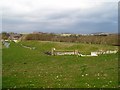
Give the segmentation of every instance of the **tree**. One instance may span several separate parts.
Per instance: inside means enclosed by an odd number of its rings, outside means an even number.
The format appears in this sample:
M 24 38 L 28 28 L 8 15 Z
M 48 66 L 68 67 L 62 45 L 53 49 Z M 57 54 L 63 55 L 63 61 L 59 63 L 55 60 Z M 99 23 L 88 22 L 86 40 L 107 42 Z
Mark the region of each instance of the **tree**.
M 2 39 L 6 40 L 7 38 L 8 40 L 9 34 L 7 32 L 2 32 Z

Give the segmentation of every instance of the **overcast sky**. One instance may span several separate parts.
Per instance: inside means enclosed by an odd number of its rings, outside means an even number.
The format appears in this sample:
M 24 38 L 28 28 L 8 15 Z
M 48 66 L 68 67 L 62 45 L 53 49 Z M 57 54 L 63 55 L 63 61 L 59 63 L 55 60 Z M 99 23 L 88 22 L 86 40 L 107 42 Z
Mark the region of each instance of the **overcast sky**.
M 0 27 L 2 27 L 2 31 L 13 32 L 32 32 L 36 31 L 41 32 L 46 32 L 65 33 L 86 33 L 105 32 L 118 32 L 118 0 L 2 0 L 0 4 L 0 15 L 2 16 L 0 19 L 2 22 L 1 24 L 0 22 Z

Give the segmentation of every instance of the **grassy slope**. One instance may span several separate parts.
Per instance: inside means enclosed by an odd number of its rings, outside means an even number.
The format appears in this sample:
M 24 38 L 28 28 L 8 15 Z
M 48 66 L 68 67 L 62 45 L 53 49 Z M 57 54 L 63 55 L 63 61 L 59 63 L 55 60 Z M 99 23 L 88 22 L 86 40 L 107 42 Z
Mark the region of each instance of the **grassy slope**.
M 91 51 L 106 50 L 114 50 L 119 48 L 108 45 L 104 45 L 94 44 L 89 44 L 75 43 L 68 43 L 64 42 L 60 43 L 62 42 L 57 42 L 43 41 L 39 41 L 39 44 L 38 41 L 34 41 L 30 42 L 32 41 L 28 41 L 26 42 L 22 42 L 23 44 L 29 46 L 36 47 L 37 49 L 38 50 L 42 52 L 47 50 L 50 51 L 51 51 L 51 47 L 52 49 L 53 47 L 57 49 L 55 50 L 75 50 L 76 49 L 80 51 L 81 53 L 86 54 L 91 52 Z
M 84 53 L 88 53 L 92 51 L 103 49 L 110 49 L 112 50 L 117 48 L 118 47 L 99 45 L 93 45 L 74 43 L 68 43 L 50 42 L 46 42 L 31 41 L 27 42 L 21 42 L 22 44 L 27 45 L 32 47 L 36 47 L 36 49 L 34 50 L 26 49 L 21 47 L 20 44 L 16 44 L 12 43 L 10 47 L 11 48 L 5 49 L 7 48 L 3 48 L 3 88 L 8 87 L 6 88 L 15 87 L 37 87 L 41 88 L 46 87 L 61 87 L 59 88 L 64 87 L 62 88 L 71 87 L 85 88 L 92 87 L 100 87 L 98 88 L 105 87 L 117 87 L 117 68 L 118 58 L 117 54 L 107 55 L 102 55 L 98 57 L 87 57 L 67 56 L 48 56 L 43 53 L 43 52 L 47 50 L 48 52 L 53 47 L 60 50 L 73 50 L 77 48 L 79 50 Z

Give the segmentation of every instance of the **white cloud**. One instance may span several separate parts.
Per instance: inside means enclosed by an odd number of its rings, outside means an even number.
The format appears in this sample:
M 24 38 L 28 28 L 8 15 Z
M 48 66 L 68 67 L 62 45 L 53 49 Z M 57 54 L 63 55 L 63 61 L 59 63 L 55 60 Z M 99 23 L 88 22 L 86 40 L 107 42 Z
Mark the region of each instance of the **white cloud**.
M 58 10 L 58 12 L 62 10 L 80 9 L 89 9 L 94 8 L 102 4 L 103 2 L 104 1 L 104 2 L 107 1 L 117 1 L 119 0 L 91 0 L 93 1 L 87 0 L 10 0 L 12 1 L 8 0 L 2 0 L 2 2 L 0 6 L 1 7 L 3 8 L 3 11 L 5 15 L 10 15 L 8 14 L 13 15 L 11 14 L 15 15 L 14 14 L 20 15 L 33 14 L 34 10 L 35 12 L 46 11 L 44 12 L 45 14 L 47 9 L 47 13 L 49 9 L 51 11 L 54 10 Z
M 3 20 L 4 28 L 2 28 L 6 30 L 9 29 L 13 30 L 11 29 L 17 30 L 18 28 L 21 29 L 25 30 L 27 28 L 32 29 L 43 28 L 45 27 L 49 29 L 64 28 L 72 26 L 75 24 L 82 22 L 89 22 L 93 23 L 106 22 L 116 22 L 112 18 L 117 15 L 114 10 L 117 10 L 117 4 L 118 0 L 78 0 L 2 0 L 2 3 L 0 3 L 0 11 L 2 10 L 3 12 Z M 112 5 L 111 3 L 110 5 L 107 3 L 105 2 L 114 2 L 116 3 Z M 19 24 L 17 23 L 15 22 L 19 22 Z M 9 21 L 9 25 L 8 23 Z

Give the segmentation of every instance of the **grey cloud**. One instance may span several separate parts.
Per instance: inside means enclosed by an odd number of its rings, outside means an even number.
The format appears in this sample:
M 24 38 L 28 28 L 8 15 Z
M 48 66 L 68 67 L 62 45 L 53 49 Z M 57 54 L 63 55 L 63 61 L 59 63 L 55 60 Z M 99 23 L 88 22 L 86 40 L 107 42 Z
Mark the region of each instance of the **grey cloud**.
M 52 10 L 48 12 L 49 11 L 40 11 L 39 9 L 37 13 L 36 11 L 31 13 L 20 15 L 6 15 L 4 14 L 8 12 L 4 12 L 3 21 L 3 30 L 6 31 L 10 31 L 21 32 L 19 31 L 26 32 L 38 31 L 49 32 L 66 32 L 83 33 L 89 33 L 101 31 L 108 32 L 117 32 L 117 20 L 118 18 L 117 13 L 117 9 L 116 7 L 117 3 L 105 3 L 105 4 L 96 8 L 94 8 L 91 10 L 84 10 L 78 9 L 74 10 L 70 10 L 56 11 Z

